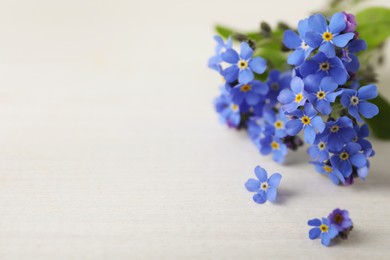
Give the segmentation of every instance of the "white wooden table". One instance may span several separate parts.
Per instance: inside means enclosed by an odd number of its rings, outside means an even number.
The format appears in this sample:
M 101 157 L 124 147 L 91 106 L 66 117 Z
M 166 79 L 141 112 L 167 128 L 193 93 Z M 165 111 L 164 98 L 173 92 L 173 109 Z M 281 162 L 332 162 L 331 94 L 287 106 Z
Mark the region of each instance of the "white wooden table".
M 368 180 L 346 188 L 335 186 L 311 167 L 304 149 L 290 156 L 284 166 L 277 165 L 268 157 L 261 157 L 244 133 L 237 133 L 219 125 L 211 103 L 218 90 L 219 78 L 206 68 L 207 57 L 213 53 L 212 24 L 219 22 L 245 29 L 256 28 L 260 20 L 267 20 L 275 24 L 279 17 L 295 24 L 310 11 L 320 8 L 321 2 L 303 0 L 243 1 L 130 1 L 2 1 L 0 12 L 0 259 L 288 259 L 351 258 L 390 259 L 390 175 L 388 166 L 390 142 L 373 141 L 377 155 L 372 161 L 372 169 Z M 349 240 L 329 248 L 322 247 L 319 241 L 309 241 L 307 219 L 324 216 L 337 207 L 348 209 L 356 225 Z M 253 177 L 253 167 L 259 164 L 271 172 L 279 172 L 283 175 L 277 204 L 256 205 L 243 185 L 248 178 Z M 381 90 L 390 99 L 388 65 L 381 70 Z M 388 0 L 376 1 L 389 6 Z

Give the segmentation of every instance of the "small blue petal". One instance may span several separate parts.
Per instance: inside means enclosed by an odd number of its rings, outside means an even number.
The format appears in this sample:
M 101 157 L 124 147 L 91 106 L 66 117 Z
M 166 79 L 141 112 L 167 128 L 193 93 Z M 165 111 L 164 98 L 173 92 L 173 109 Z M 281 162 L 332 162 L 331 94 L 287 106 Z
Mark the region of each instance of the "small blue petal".
M 239 60 L 239 56 L 237 52 L 236 51 L 232 49 L 228 49 L 223 53 L 221 55 L 222 60 L 228 63 L 232 64 L 236 64 Z
M 249 66 L 251 69 L 253 71 L 259 74 L 263 74 L 266 69 L 267 65 L 266 60 L 260 57 L 255 57 L 249 62 Z
M 277 193 L 277 189 L 273 187 L 269 187 L 271 188 L 268 188 L 266 193 L 268 201 L 273 202 L 276 200 Z
M 307 32 L 305 35 L 305 41 L 309 46 L 313 48 L 317 48 L 322 42 L 322 36 L 317 33 L 311 32 Z
M 238 79 L 240 83 L 244 84 L 248 84 L 249 83 L 254 79 L 254 75 L 252 71 L 249 69 L 243 69 L 245 70 L 240 70 L 239 73 Z
M 258 180 L 254 179 L 251 178 L 250 180 L 249 178 L 245 184 L 246 189 L 251 192 L 257 192 L 260 188 L 260 182 Z
M 309 237 L 312 241 L 313 240 L 317 238 L 321 235 L 321 230 L 318 228 L 313 228 L 311 229 L 310 229 L 309 233 Z
M 323 43 L 320 47 L 319 50 L 324 53 L 327 57 L 331 58 L 335 57 L 336 53 L 335 55 L 335 49 L 332 43 L 328 42 Z
M 358 91 L 358 95 L 359 99 L 363 100 L 367 100 L 375 98 L 378 96 L 378 92 L 377 87 L 373 84 L 372 84 L 365 86 L 361 87 Z
M 314 128 L 308 125 L 308 126 L 305 127 L 304 136 L 304 140 L 309 144 L 313 144 L 315 139 L 316 135 Z
M 245 42 L 241 42 L 240 48 L 241 52 L 240 50 L 240 56 L 245 60 L 247 60 L 251 58 L 253 53 L 253 49 L 251 48 L 250 48 L 249 44 Z
M 322 223 L 320 219 L 312 219 L 308 221 L 308 225 L 311 226 L 320 226 Z
M 279 186 L 281 178 L 282 178 L 281 174 L 277 173 L 273 173 L 275 174 L 272 174 L 268 180 L 268 184 L 272 187 L 277 188 Z
M 361 101 L 358 105 L 359 112 L 360 112 L 363 117 L 368 118 L 368 119 L 373 117 L 379 113 L 379 111 L 378 107 L 374 104 L 365 101 Z
M 287 64 L 288 63 L 290 65 L 294 65 L 296 66 L 301 65 L 305 58 L 305 51 L 302 49 L 297 49 L 288 56 Z
M 334 34 L 338 34 L 339 33 L 345 29 L 346 25 L 345 17 L 343 13 L 339 12 L 340 13 L 335 13 L 332 17 L 330 21 L 329 27 L 330 31 Z
M 302 123 L 300 119 L 295 119 L 287 122 L 286 127 L 286 131 L 288 135 L 293 136 L 297 135 L 302 129 L 303 127 Z
M 347 34 L 342 34 L 335 37 L 333 39 L 334 44 L 338 47 L 340 47 L 342 48 L 346 46 L 350 40 L 352 40 L 354 36 L 354 33 L 345 33 Z
M 259 191 L 259 192 L 253 195 L 253 199 L 256 203 L 261 204 L 265 203 L 267 201 L 267 197 L 265 192 L 262 190 Z
M 255 170 L 255 174 L 257 178 L 258 178 L 260 182 L 266 182 L 268 177 L 267 174 L 266 170 L 263 168 L 259 166 L 256 166 Z

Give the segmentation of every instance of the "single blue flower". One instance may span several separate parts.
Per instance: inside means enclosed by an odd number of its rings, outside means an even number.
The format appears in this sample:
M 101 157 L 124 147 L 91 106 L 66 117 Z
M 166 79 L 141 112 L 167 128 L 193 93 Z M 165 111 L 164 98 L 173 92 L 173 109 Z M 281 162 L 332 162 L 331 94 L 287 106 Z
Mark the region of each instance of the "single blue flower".
M 226 50 L 232 48 L 232 40 L 230 36 L 225 44 L 225 42 L 223 40 L 220 36 L 214 36 L 214 38 L 217 43 L 216 47 L 215 48 L 215 55 L 211 57 L 208 61 L 208 67 L 219 72 L 220 74 L 222 71 L 222 69 L 220 64 L 222 63 L 221 53 Z
M 321 78 L 330 76 L 336 84 L 342 85 L 345 84 L 349 76 L 342 61 L 338 57 L 330 58 L 326 57 L 326 55 L 320 52 L 314 56 L 310 59 L 305 61 L 300 68 L 300 72 L 303 77 L 307 77 L 309 75 L 313 74 Z
M 332 152 L 339 151 L 343 149 L 345 143 L 349 143 L 355 138 L 357 134 L 354 129 L 352 120 L 345 116 L 344 116 L 335 121 L 330 121 L 326 123 L 326 127 L 323 133 L 324 138 L 326 138 L 328 145 L 328 150 Z
M 349 214 L 347 210 L 342 210 L 338 208 L 331 212 L 328 217 L 329 220 L 331 225 L 335 227 L 339 232 L 347 231 L 351 229 L 353 225 L 352 221 L 349 216 Z
M 288 120 L 288 119 L 285 113 L 281 110 L 277 113 L 272 109 L 269 109 L 264 112 L 264 117 L 267 123 L 274 127 L 275 136 L 281 138 L 285 137 L 287 135 L 286 130 L 286 124 Z
M 233 102 L 239 105 L 245 100 L 248 105 L 253 105 L 251 106 L 258 104 L 262 97 L 265 98 L 265 95 L 268 93 L 269 89 L 268 85 L 257 80 L 252 80 L 254 81 L 244 84 L 239 84 L 236 86 L 231 90 L 231 94 Z
M 303 110 L 297 110 L 291 113 L 297 119 L 293 119 L 287 122 L 286 127 L 286 131 L 288 135 L 293 136 L 297 135 L 304 128 L 304 141 L 310 144 L 313 144 L 316 136 L 316 132 L 322 133 L 325 128 L 325 124 L 320 116 L 317 116 L 317 112 L 314 108 L 310 103 L 306 103 Z
M 300 21 L 298 25 L 298 31 L 299 35 L 294 32 L 295 31 L 290 30 L 286 30 L 284 33 L 283 41 L 286 47 L 290 49 L 294 49 L 294 52 L 289 55 L 287 62 L 288 64 L 297 66 L 301 65 L 304 60 L 307 59 L 314 49 L 307 44 L 304 39 L 305 34 L 308 30 L 308 19 Z
M 366 157 L 371 157 L 375 155 L 375 151 L 373 150 L 372 145 L 369 141 L 364 138 L 367 138 L 369 135 L 369 128 L 367 124 L 365 124 L 360 127 L 359 125 L 355 125 L 354 127 L 355 131 L 357 134 L 356 138 L 352 141 L 354 141 L 360 145 L 361 145 L 363 154 L 365 154 Z
M 349 44 L 342 49 L 342 59 L 343 61 L 348 63 L 352 61 L 351 55 L 352 56 L 357 56 L 354 54 L 367 49 L 367 45 L 365 41 L 360 39 L 358 39 L 351 41 Z
M 313 75 L 309 75 L 309 76 L 305 78 L 305 89 L 308 94 L 308 98 L 310 102 L 318 111 L 324 115 L 329 115 L 332 110 L 330 103 L 334 102 L 337 96 L 339 96 L 342 92 L 341 90 L 337 91 L 338 85 L 339 84 L 335 83 L 331 77 L 324 77 L 320 82 L 319 78 Z
M 290 87 L 291 79 L 291 72 L 289 71 L 282 73 L 280 71 L 276 70 L 272 70 L 269 74 L 267 81 L 267 83 L 269 87 L 269 91 L 266 97 L 266 100 L 267 106 L 274 106 L 278 103 L 277 98 L 279 94 L 282 90 Z
M 361 150 L 361 146 L 357 143 L 351 142 L 346 145 L 341 151 L 335 153 L 330 159 L 330 161 L 333 166 L 338 168 L 345 178 L 352 176 L 351 175 L 353 170 L 352 166 L 354 166 L 358 168 L 365 167 L 367 163 L 367 160 L 365 155 L 360 152 Z
M 344 108 L 348 108 L 349 114 L 353 116 L 357 121 L 362 122 L 362 120 L 359 114 L 360 114 L 365 118 L 371 118 L 378 114 L 379 110 L 377 106 L 367 101 L 374 98 L 378 96 L 378 91 L 375 85 L 371 84 L 371 85 L 364 86 L 360 88 L 356 91 L 351 89 L 345 89 L 341 98 L 341 102 Z
M 317 238 L 321 237 L 321 243 L 325 246 L 329 246 L 331 240 L 335 238 L 338 234 L 338 232 L 337 228 L 332 225 L 331 224 L 329 220 L 325 218 L 322 218 L 322 222 L 320 219 L 312 219 L 308 221 L 308 225 L 313 227 L 315 228 L 310 229 L 309 234 L 309 238 L 313 240 Z
M 273 159 L 280 164 L 284 162 L 285 156 L 287 155 L 288 151 L 287 152 L 287 147 L 279 137 L 267 135 L 262 139 L 260 141 L 260 150 L 261 154 L 266 155 L 273 153 Z
M 347 26 L 344 14 L 340 12 L 341 13 L 335 13 L 332 17 L 329 26 L 326 19 L 322 14 L 316 14 L 309 17 L 309 31 L 305 35 L 305 39 L 307 43 L 310 47 L 315 48 L 319 47 L 319 51 L 320 51 L 330 58 L 334 58 L 336 56 L 335 47 L 336 46 L 341 48 L 346 46 L 350 40 L 354 38 L 355 34 L 351 32 L 347 33 L 341 33 Z
M 254 141 L 260 138 L 261 138 L 265 137 L 263 136 L 262 135 L 265 129 L 266 124 L 264 119 L 263 117 L 253 116 L 249 118 L 247 122 L 247 130 L 250 137 Z
M 256 203 L 261 204 L 265 203 L 267 201 L 274 202 L 276 198 L 277 194 L 277 189 L 280 183 L 282 176 L 278 173 L 274 173 L 268 178 L 266 170 L 257 165 L 254 171 L 256 176 L 259 180 L 250 178 L 245 184 L 246 189 L 251 192 L 257 192 L 253 195 L 253 199 Z
M 340 184 L 341 183 L 345 184 L 345 179 L 341 172 L 335 167 L 328 164 L 324 162 L 313 162 L 309 162 L 314 165 L 316 170 L 320 173 L 325 175 L 329 177 L 332 182 L 336 185 Z
M 329 153 L 327 147 L 327 141 L 323 138 L 321 134 L 317 134 L 316 138 L 312 146 L 309 147 L 307 151 L 310 156 L 312 160 L 314 160 L 318 162 L 322 162 L 326 161 L 329 157 Z
M 304 91 L 304 83 L 301 78 L 297 77 L 293 77 L 291 81 L 291 89 L 286 89 L 282 90 L 277 98 L 279 102 L 283 104 L 282 109 L 286 112 L 293 112 L 299 107 L 304 105 L 307 99 L 306 97 L 306 93 Z
M 266 69 L 266 62 L 263 58 L 259 57 L 252 57 L 254 51 L 246 42 L 242 42 L 240 46 L 241 51 L 239 55 L 233 48 L 228 49 L 224 52 L 221 55 L 222 60 L 232 65 L 221 72 L 225 78 L 226 82 L 233 82 L 238 79 L 239 83 L 246 84 L 250 82 L 255 78 L 253 72 L 258 74 L 262 74 Z
M 227 92 L 222 92 L 222 94 L 214 101 L 216 111 L 220 116 L 220 120 L 223 124 L 227 124 L 229 127 L 234 128 L 238 127 L 239 123 L 240 123 L 241 117 L 238 105 L 234 104 L 226 93 Z

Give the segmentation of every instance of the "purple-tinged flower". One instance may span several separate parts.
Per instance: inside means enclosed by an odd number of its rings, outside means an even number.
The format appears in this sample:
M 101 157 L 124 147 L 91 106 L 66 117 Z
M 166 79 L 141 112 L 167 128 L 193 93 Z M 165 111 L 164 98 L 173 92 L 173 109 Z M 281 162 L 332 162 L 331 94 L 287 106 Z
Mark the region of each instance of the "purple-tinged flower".
M 370 84 L 372 85 L 363 86 L 357 90 L 345 89 L 341 98 L 341 102 L 344 108 L 348 108 L 349 114 L 353 116 L 357 121 L 362 122 L 362 120 L 359 114 L 360 114 L 365 118 L 371 118 L 378 114 L 379 110 L 377 106 L 367 101 L 374 98 L 378 96 L 378 91 L 376 85 Z
M 314 165 L 317 171 L 318 172 L 322 174 L 327 175 L 335 185 L 341 184 L 340 183 L 340 182 L 344 184 L 345 183 L 345 179 L 344 177 L 338 169 L 324 162 L 309 162 Z
M 330 159 L 330 161 L 333 166 L 338 168 L 345 178 L 351 176 L 353 170 L 352 166 L 355 166 L 357 168 L 365 167 L 367 163 L 367 160 L 364 154 L 361 153 L 361 147 L 358 143 L 351 142 L 346 145 L 341 151 L 335 153 Z
M 323 139 L 321 134 L 318 134 L 312 146 L 309 147 L 307 151 L 310 156 L 312 160 L 314 160 L 318 162 L 322 162 L 326 161 L 329 157 L 329 153 L 327 147 L 327 143 L 325 139 L 324 138 Z
M 225 42 L 223 40 L 220 36 L 214 36 L 214 38 L 217 43 L 216 47 L 215 48 L 215 55 L 211 57 L 208 61 L 208 67 L 219 72 L 220 74 L 222 71 L 222 69 L 220 64 L 222 63 L 221 53 L 226 50 L 230 48 L 232 48 L 232 40 L 230 36 L 225 44 Z
M 334 58 L 336 55 L 335 50 L 335 46 L 341 48 L 346 46 L 350 40 L 354 38 L 355 34 L 350 32 L 348 33 L 341 33 L 346 28 L 347 24 L 343 13 L 337 13 L 332 16 L 329 26 L 326 19 L 322 14 L 318 14 L 312 15 L 309 19 L 309 31 L 305 35 L 305 39 L 307 43 L 310 47 L 315 48 L 319 47 L 319 51 L 320 51 L 330 58 Z
M 338 208 L 334 210 L 333 211 L 328 217 L 329 220 L 331 225 L 332 225 L 340 232 L 346 231 L 351 229 L 353 225 L 352 221 L 349 216 L 349 214 L 347 210 L 342 210 Z
M 346 33 L 349 32 L 355 32 L 357 24 L 355 17 L 353 14 L 349 14 L 345 12 L 343 12 L 344 17 L 346 24 L 346 28 L 342 31 Z
M 349 76 L 342 61 L 337 57 L 331 58 L 327 58 L 325 54 L 320 52 L 314 56 L 310 59 L 305 61 L 300 68 L 300 72 L 303 77 L 307 77 L 309 75 L 313 74 L 321 78 L 330 76 L 337 84 L 341 85 L 345 84 Z
M 276 114 L 274 110 L 273 109 L 269 109 L 264 112 L 264 117 L 267 123 L 274 127 L 275 136 L 281 138 L 285 137 L 287 135 L 286 130 L 286 124 L 288 120 L 288 119 L 285 113 L 281 110 Z
M 287 112 L 293 112 L 299 107 L 304 105 L 307 99 L 306 97 L 306 93 L 304 93 L 304 83 L 301 78 L 297 77 L 294 77 L 291 81 L 291 91 L 290 89 L 286 89 L 282 90 L 277 98 L 279 102 L 283 104 L 282 109 Z
M 331 240 L 335 238 L 338 234 L 338 230 L 332 225 L 331 224 L 329 220 L 325 218 L 322 218 L 322 222 L 320 219 L 312 219 L 308 221 L 308 225 L 313 227 L 315 228 L 310 229 L 309 234 L 309 238 L 313 240 L 317 238 L 321 237 L 321 243 L 325 246 L 329 246 Z
M 345 143 L 351 142 L 357 135 L 354 129 L 352 120 L 345 116 L 344 116 L 335 121 L 330 121 L 326 123 L 326 127 L 323 133 L 323 137 L 327 139 L 328 145 L 328 150 L 332 152 L 339 151 L 343 149 Z
M 283 142 L 283 140 L 275 136 L 273 137 L 269 135 L 264 137 L 264 138 L 260 140 L 260 144 L 261 148 L 260 149 L 261 154 L 266 155 L 270 154 L 271 152 L 273 155 L 273 159 L 280 164 L 284 162 L 285 156 L 287 155 L 288 151 L 287 152 L 287 147 Z
M 258 166 L 255 169 L 255 174 L 258 179 L 249 179 L 245 184 L 246 189 L 251 192 L 257 192 L 253 195 L 253 199 L 256 203 L 261 204 L 265 203 L 267 201 L 274 202 L 276 198 L 277 194 L 277 189 L 280 183 L 282 176 L 278 173 L 274 173 L 268 178 L 266 170 Z
M 330 104 L 334 102 L 337 96 L 339 96 L 342 92 L 341 90 L 337 91 L 338 84 L 334 82 L 331 77 L 324 77 L 320 82 L 317 76 L 309 75 L 305 80 L 305 89 L 308 94 L 308 98 L 310 102 L 314 105 L 317 110 L 324 115 L 328 115 L 332 112 L 332 108 Z
M 284 35 L 283 41 L 286 47 L 290 49 L 294 49 L 294 52 L 289 55 L 287 62 L 288 64 L 297 66 L 301 65 L 304 60 L 307 59 L 314 49 L 307 44 L 304 39 L 305 34 L 308 30 L 308 19 L 299 21 L 298 28 L 299 35 L 295 33 L 295 32 L 291 30 L 285 30 Z
M 259 57 L 252 57 L 254 51 L 246 42 L 242 42 L 240 46 L 241 50 L 239 55 L 233 48 L 228 49 L 224 52 L 221 55 L 222 60 L 232 65 L 231 66 L 223 70 L 222 74 L 227 82 L 233 82 L 238 79 L 239 83 L 246 84 L 254 80 L 254 76 L 253 72 L 261 74 L 265 71 L 267 66 L 266 62 L 263 58 Z
M 287 122 L 286 127 L 286 131 L 288 135 L 293 136 L 297 135 L 304 128 L 304 141 L 310 144 L 313 144 L 316 136 L 316 132 L 320 133 L 324 131 L 325 125 L 321 117 L 317 116 L 317 112 L 314 108 L 310 103 L 306 103 L 303 110 L 297 110 L 291 113 L 297 119 L 293 119 Z

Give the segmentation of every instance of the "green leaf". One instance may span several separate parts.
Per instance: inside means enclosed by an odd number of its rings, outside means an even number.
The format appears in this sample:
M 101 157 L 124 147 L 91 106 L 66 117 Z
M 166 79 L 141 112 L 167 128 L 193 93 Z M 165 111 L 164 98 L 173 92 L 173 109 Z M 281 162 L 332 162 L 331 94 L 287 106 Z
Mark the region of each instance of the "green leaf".
M 360 34 L 360 38 L 366 41 L 369 49 L 376 48 L 386 40 L 390 35 L 390 9 L 383 7 L 372 7 L 363 10 L 356 15 L 357 23 L 358 23 L 357 30 Z
M 386 99 L 383 96 L 379 95 L 376 99 L 372 100 L 372 103 L 376 104 L 378 106 L 379 110 L 379 114 L 373 118 L 368 120 L 367 121 L 367 122 L 374 134 L 377 138 L 386 140 L 390 140 L 390 124 L 387 124 L 390 113 L 390 105 Z
M 222 37 L 226 39 L 230 36 L 236 33 L 235 32 L 235 31 L 230 28 L 220 25 L 216 25 L 215 29 L 218 34 Z

